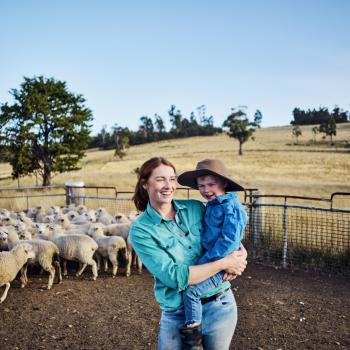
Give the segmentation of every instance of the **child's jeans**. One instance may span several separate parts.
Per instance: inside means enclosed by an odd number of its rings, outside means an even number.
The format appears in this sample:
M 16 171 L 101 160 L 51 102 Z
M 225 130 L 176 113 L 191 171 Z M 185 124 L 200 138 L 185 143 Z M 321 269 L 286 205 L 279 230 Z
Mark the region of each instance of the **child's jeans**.
M 201 323 L 202 319 L 202 306 L 200 297 L 203 293 L 207 292 L 212 289 L 216 288 L 223 282 L 223 278 L 225 273 L 222 271 L 205 280 L 198 284 L 189 286 L 183 293 L 183 301 L 185 312 L 185 324 L 188 325 L 192 323 Z

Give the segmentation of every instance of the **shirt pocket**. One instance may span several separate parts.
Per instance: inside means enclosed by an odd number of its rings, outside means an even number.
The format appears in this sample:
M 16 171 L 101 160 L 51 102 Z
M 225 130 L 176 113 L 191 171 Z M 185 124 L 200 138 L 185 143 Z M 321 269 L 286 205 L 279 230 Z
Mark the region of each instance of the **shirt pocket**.
M 223 227 L 222 226 L 224 222 L 224 216 L 222 211 L 220 208 L 216 207 L 206 213 L 207 214 L 205 218 L 206 222 L 209 226 L 219 227 Z
M 184 248 L 179 240 L 177 239 L 173 236 L 170 236 L 166 238 L 166 240 L 159 241 L 159 244 L 162 249 L 167 253 L 174 262 L 182 263 L 185 261 Z
M 190 234 L 195 235 L 193 236 L 199 237 L 201 233 L 202 229 L 202 221 L 200 220 L 195 223 L 193 223 L 190 227 L 189 232 L 190 230 Z

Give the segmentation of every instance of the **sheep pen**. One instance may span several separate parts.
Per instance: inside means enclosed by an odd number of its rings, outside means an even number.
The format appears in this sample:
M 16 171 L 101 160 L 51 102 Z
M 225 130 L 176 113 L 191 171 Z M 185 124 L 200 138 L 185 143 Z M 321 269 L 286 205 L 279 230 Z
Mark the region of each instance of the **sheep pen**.
M 1 349 L 156 349 L 158 324 L 160 315 L 160 311 L 153 295 L 153 279 L 144 268 L 142 276 L 134 272 L 128 279 L 121 267 L 116 278 L 111 278 L 110 273 L 101 272 L 97 281 L 91 282 L 91 272 L 86 270 L 78 281 L 72 274 L 65 278 L 62 284 L 51 290 L 45 290 L 45 278 L 36 274 L 31 276 L 27 288 L 21 290 L 19 281 L 14 281 L 11 286 L 11 293 L 5 302 L 0 307 L 0 325 Z M 284 270 L 251 263 L 243 275 L 232 282 L 232 286 L 238 305 L 238 322 L 231 348 L 236 350 L 279 349 L 348 349 L 350 345 L 350 280 L 344 277 L 309 272 Z
M 38 275 L 38 271 L 29 270 L 29 283 L 25 289 L 21 289 L 19 280 L 12 281 L 11 292 L 4 303 L 0 305 L 0 325 L 1 349 L 156 349 L 160 309 L 153 296 L 153 278 L 144 267 L 141 275 L 136 267 L 133 267 L 130 277 L 126 277 L 128 265 L 119 267 L 115 279 L 110 271 L 100 271 L 96 281 L 91 281 L 92 275 L 91 269 L 87 269 L 78 279 L 75 275 L 77 264 L 71 262 L 68 276 L 63 279 L 63 283 L 50 290 L 46 290 L 47 276 Z M 270 349 L 348 349 L 350 345 L 350 279 L 343 276 L 331 275 L 324 273 L 296 271 L 269 267 L 251 262 L 244 274 L 231 283 L 238 305 L 238 322 L 234 338 L 230 349 L 247 350 Z M 0 212 L 3 228 L 2 237 L 12 222 L 14 230 L 20 231 L 25 227 L 40 239 L 52 240 L 56 233 L 85 235 L 93 225 L 103 225 L 101 218 L 105 219 L 108 229 L 119 227 L 125 219 L 120 214 L 109 217 L 97 213 L 96 218 L 87 217 L 87 224 L 83 216 L 79 218 L 79 224 L 70 223 L 65 227 L 58 225 L 61 220 L 60 215 L 70 213 L 74 207 L 69 207 L 66 213 L 54 212 L 54 207 L 47 211 L 53 222 L 31 224 L 28 220 L 17 227 L 12 221 L 17 219 L 14 213 Z M 46 222 L 38 207 L 40 217 L 35 210 L 27 213 L 34 220 Z M 77 212 L 82 211 L 89 209 L 82 207 L 76 207 Z M 72 215 L 71 220 L 77 220 Z M 3 240 L 2 245 L 8 244 Z

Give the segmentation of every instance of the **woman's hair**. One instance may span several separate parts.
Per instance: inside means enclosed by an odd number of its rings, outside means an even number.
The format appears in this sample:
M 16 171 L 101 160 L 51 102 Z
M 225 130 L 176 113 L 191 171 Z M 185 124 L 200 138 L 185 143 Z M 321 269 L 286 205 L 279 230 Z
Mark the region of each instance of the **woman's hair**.
M 144 211 L 147 207 L 148 202 L 149 198 L 147 191 L 143 187 L 147 182 L 151 175 L 154 169 L 158 167 L 162 164 L 170 167 L 174 169 L 174 173 L 176 171 L 174 166 L 171 162 L 166 159 L 162 157 L 153 157 L 145 162 L 138 171 L 138 180 L 135 189 L 134 194 L 132 198 L 136 207 L 140 211 Z

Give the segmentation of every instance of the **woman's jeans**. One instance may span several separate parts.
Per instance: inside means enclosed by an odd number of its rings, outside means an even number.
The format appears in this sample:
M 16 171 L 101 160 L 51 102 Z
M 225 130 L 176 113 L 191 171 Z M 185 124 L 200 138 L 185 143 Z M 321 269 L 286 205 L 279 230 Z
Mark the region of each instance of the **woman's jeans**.
M 204 350 L 228 350 L 233 336 L 237 321 L 237 306 L 231 289 L 220 295 L 217 299 L 202 305 L 202 341 Z M 158 339 L 158 350 L 182 350 L 182 343 L 179 331 L 179 327 L 183 325 L 185 321 L 184 309 L 183 308 L 173 311 L 163 311 L 160 322 L 160 327 Z
M 188 325 L 194 323 L 202 323 L 202 312 L 201 295 L 209 291 L 218 287 L 223 282 L 224 272 L 220 270 L 220 272 L 203 281 L 200 283 L 194 285 L 190 285 L 183 293 L 183 301 L 185 312 L 185 324 Z

